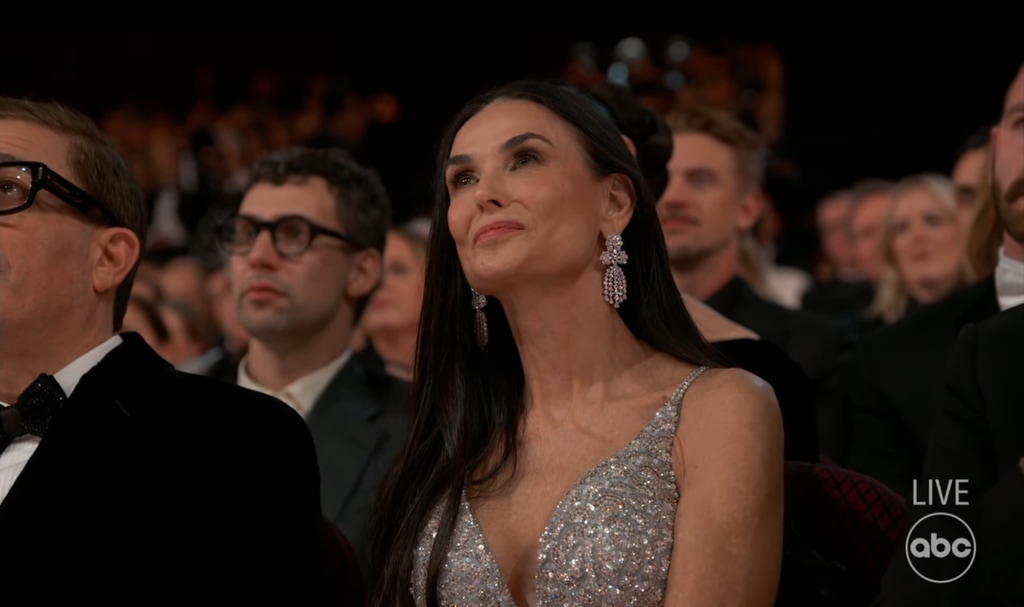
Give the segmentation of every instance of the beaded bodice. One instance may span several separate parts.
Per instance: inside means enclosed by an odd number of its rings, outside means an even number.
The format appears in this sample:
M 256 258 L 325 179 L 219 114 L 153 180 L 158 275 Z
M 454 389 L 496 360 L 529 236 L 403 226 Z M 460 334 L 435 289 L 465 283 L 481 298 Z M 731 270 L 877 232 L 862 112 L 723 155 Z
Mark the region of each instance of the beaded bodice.
M 681 402 L 689 385 L 708 367 L 701 367 L 692 372 L 646 426 L 627 446 L 612 454 L 582 476 L 557 505 L 541 537 L 536 572 L 536 603 L 538 607 L 560 606 L 617 605 L 646 606 L 662 605 L 673 546 L 674 525 L 679 496 L 671 459 L 671 450 L 678 423 Z M 439 576 L 438 595 L 442 606 L 516 607 L 514 601 L 466 497 L 462 497 L 453 536 Z M 422 533 L 415 557 L 411 592 L 418 607 L 425 607 L 426 568 L 442 514 L 440 506 L 435 509 Z

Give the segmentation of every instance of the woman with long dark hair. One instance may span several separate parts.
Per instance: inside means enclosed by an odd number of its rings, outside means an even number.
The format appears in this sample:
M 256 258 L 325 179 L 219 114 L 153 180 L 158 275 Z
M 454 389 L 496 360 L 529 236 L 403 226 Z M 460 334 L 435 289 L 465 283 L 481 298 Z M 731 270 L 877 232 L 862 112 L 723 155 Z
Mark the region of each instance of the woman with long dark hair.
M 773 604 L 781 562 L 783 441 L 779 411 L 770 387 L 746 371 L 724 368 L 692 322 L 673 282 L 653 199 L 631 153 L 613 124 L 581 96 L 551 84 L 520 81 L 472 100 L 453 120 L 439 147 L 438 184 L 413 392 L 416 410 L 408 444 L 384 490 L 374 532 L 375 605 L 608 605 Z

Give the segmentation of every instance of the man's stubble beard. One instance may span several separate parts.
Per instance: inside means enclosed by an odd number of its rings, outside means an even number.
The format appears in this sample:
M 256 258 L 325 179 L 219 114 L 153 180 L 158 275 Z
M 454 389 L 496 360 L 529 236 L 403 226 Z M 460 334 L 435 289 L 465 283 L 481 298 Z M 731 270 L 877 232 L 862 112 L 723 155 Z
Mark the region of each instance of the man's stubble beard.
M 701 245 L 693 243 L 685 243 L 667 247 L 668 256 L 671 267 L 676 271 L 686 271 L 700 267 L 705 261 L 718 253 L 728 247 L 728 241 L 718 246 L 711 244 L 707 244 Z
M 236 309 L 239 325 L 249 334 L 252 339 L 267 343 L 276 341 L 282 336 L 286 336 L 295 333 L 295 324 L 287 314 L 279 310 L 260 310 L 255 313 L 245 309 L 245 305 L 240 303 Z

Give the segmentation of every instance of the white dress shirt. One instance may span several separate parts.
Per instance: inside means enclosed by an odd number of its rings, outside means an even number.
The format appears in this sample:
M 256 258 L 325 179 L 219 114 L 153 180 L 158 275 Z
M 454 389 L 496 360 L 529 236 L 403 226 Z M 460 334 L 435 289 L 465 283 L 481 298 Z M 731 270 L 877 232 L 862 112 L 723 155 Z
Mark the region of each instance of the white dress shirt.
M 251 378 L 246 371 L 247 361 L 247 356 L 241 360 L 238 369 L 238 385 L 242 387 L 272 396 L 286 403 L 298 412 L 303 418 L 307 418 L 312 410 L 314 405 L 327 386 L 352 355 L 351 350 L 346 350 L 341 356 L 321 368 L 295 380 L 281 390 L 275 391 L 260 385 Z
M 40 438 L 33 435 L 25 435 L 14 439 L 0 455 L 0 504 L 5 499 L 9 491 L 40 443 Z M 82 376 L 102 360 L 105 356 L 123 341 L 119 334 L 114 336 L 97 346 L 54 374 L 54 378 L 61 387 L 65 395 L 69 398 L 77 386 Z M 0 406 L 6 407 L 8 404 L 0 402 Z
M 996 292 L 1000 310 L 1004 311 L 1014 306 L 1024 304 L 1024 262 L 1009 258 L 1005 253 L 1004 249 L 1000 247 L 998 261 L 994 274 Z

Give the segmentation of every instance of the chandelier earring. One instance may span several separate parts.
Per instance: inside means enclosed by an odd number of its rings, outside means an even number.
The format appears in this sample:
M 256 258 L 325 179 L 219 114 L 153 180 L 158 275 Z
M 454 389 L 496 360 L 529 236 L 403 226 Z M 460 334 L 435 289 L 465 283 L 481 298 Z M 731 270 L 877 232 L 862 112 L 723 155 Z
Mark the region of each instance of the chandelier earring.
M 603 295 L 606 302 L 617 309 L 627 297 L 627 285 L 625 276 L 621 266 L 627 262 L 628 254 L 622 250 L 623 242 L 620 234 L 612 233 L 606 237 L 605 251 L 601 253 L 600 260 L 606 266 L 603 283 Z

